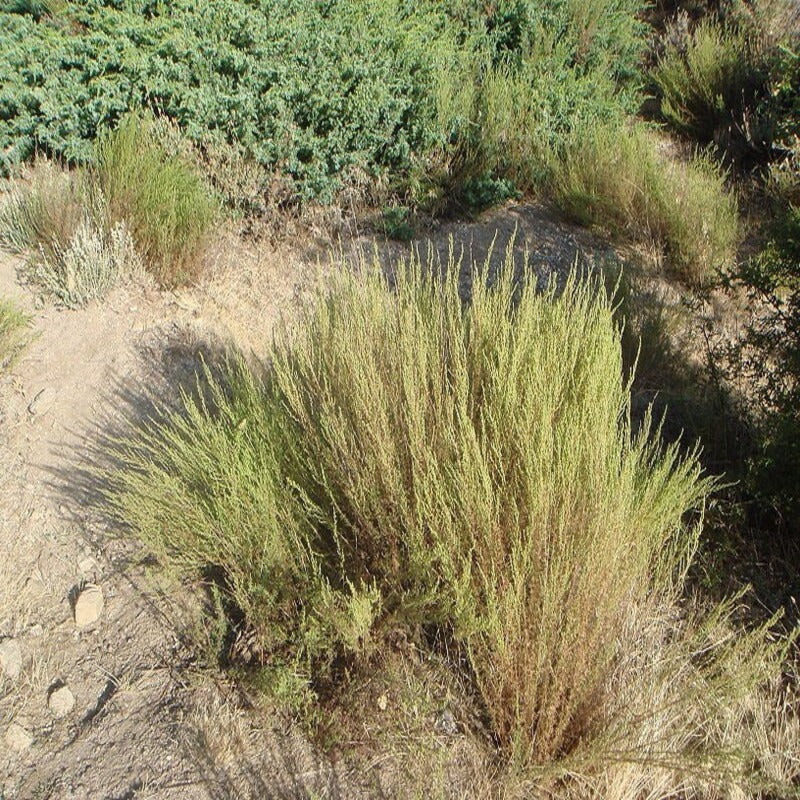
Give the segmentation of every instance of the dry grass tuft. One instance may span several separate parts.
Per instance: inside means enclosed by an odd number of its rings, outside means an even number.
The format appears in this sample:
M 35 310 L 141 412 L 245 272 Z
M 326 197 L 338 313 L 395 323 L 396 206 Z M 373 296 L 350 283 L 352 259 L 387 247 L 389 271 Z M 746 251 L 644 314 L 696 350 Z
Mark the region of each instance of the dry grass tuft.
M 10 301 L 0 298 L 0 374 L 12 366 L 30 339 L 30 318 L 20 310 Z

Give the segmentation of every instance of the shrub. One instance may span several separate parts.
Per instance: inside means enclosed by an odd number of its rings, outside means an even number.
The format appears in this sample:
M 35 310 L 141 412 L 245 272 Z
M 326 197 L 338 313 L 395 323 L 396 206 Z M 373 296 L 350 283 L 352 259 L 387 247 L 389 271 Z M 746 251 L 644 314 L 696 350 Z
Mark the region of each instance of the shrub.
M 601 127 L 570 143 L 564 160 L 557 165 L 553 191 L 560 206 L 581 222 L 600 225 L 616 233 L 624 233 L 642 241 L 653 241 L 664 250 L 675 273 L 691 283 L 700 284 L 708 281 L 713 271 L 732 263 L 738 243 L 738 221 L 736 200 L 725 189 L 724 177 L 709 157 L 697 157 L 687 164 L 672 161 L 659 153 L 657 141 L 640 126 L 630 128 Z
M 788 206 L 771 230 L 771 239 L 761 253 L 744 264 L 737 272 L 735 283 L 749 294 L 753 310 L 741 340 L 732 351 L 734 369 L 748 379 L 750 388 L 759 402 L 755 422 L 760 433 L 761 450 L 753 464 L 751 485 L 760 499 L 777 511 L 782 520 L 782 527 L 796 537 L 800 530 L 796 521 L 800 503 L 800 486 L 798 466 L 800 462 L 800 207 Z
M 117 223 L 106 232 L 98 228 L 90 217 L 85 217 L 67 243 L 40 250 L 38 254 L 34 254 L 27 271 L 30 280 L 62 304 L 71 308 L 83 306 L 92 299 L 100 298 L 115 285 L 120 277 L 129 277 L 140 271 L 142 267 L 140 258 L 134 246 L 132 237 L 123 223 Z
M 16 307 L 11 301 L 0 299 L 0 375 L 7 369 L 11 367 L 29 340 L 29 332 L 30 318 Z
M 443 4 L 432 0 L 411 4 L 398 0 L 339 0 L 326 4 L 283 0 L 269 4 L 227 0 L 201 5 L 184 0 L 168 4 L 93 2 L 69 5 L 65 21 L 0 12 L 0 152 L 6 169 L 40 150 L 78 164 L 92 161 L 94 138 L 143 103 L 177 123 L 197 146 L 216 150 L 226 141 L 245 164 L 254 164 L 268 176 L 279 172 L 291 183 L 290 202 L 330 201 L 340 188 L 364 175 L 384 181 L 404 204 L 419 181 L 437 184 L 442 173 L 468 177 L 516 180 L 515 151 L 522 152 L 525 181 L 542 173 L 538 152 L 557 145 L 576 118 L 605 117 L 635 108 L 637 61 L 643 42 L 639 0 L 539 3 L 527 0 Z M 509 115 L 495 122 L 489 110 L 504 104 Z M 233 199 L 233 205 L 260 205 L 245 197 Z M 434 186 L 434 195 L 447 193 L 445 188 Z M 505 135 L 500 123 L 512 122 Z M 513 116 L 515 102 L 523 114 Z
M 669 46 L 652 74 L 661 94 L 661 111 L 665 118 L 680 131 L 704 143 L 714 142 L 730 155 L 736 155 L 734 148 L 743 146 L 763 150 L 769 147 L 770 138 L 766 120 L 757 118 L 755 108 L 766 93 L 768 78 L 767 64 L 754 39 L 746 31 L 738 30 L 709 18 L 701 21 L 683 48 L 674 44 Z
M 334 691 L 342 674 L 368 659 L 398 627 L 416 637 L 420 626 L 446 632 L 461 648 L 493 734 L 521 776 L 591 775 L 622 762 L 650 765 L 649 781 L 664 768 L 714 774 L 723 782 L 748 763 L 720 743 L 721 714 L 774 670 L 781 648 L 765 643 L 766 627 L 732 637 L 721 632 L 729 626 L 736 599 L 704 616 L 678 612 L 678 598 L 699 530 L 684 515 L 700 506 L 712 482 L 702 477 L 695 457 L 657 447 L 647 421 L 633 434 L 619 338 L 610 302 L 596 286 L 570 281 L 563 290 L 537 293 L 534 283 L 514 284 L 511 250 L 503 271 L 489 288 L 485 270 L 474 273 L 467 305 L 458 292 L 464 276 L 452 262 L 443 281 L 417 263 L 399 266 L 388 281 L 377 268 L 364 274 L 341 273 L 305 312 L 296 328 L 278 333 L 265 374 L 236 362 L 222 383 L 206 373 L 211 388 L 117 446 L 110 496 L 114 510 L 168 564 L 184 575 L 212 577 L 233 615 L 251 632 L 271 687 Z
M 116 130 L 102 135 L 97 144 L 97 164 L 92 173 L 93 183 L 103 196 L 110 225 L 126 225 L 146 265 L 163 286 L 172 286 L 185 283 L 197 274 L 208 235 L 216 213 L 216 204 L 206 184 L 185 159 L 170 153 L 158 139 L 154 119 L 148 115 L 132 114 L 124 118 Z

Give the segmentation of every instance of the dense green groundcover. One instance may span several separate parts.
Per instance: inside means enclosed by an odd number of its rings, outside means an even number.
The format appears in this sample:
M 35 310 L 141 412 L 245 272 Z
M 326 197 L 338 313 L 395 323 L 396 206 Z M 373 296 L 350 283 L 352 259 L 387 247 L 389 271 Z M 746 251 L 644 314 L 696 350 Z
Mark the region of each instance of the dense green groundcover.
M 174 119 L 195 143 L 229 142 L 267 169 L 291 177 L 298 197 L 328 200 L 340 185 L 360 171 L 402 187 L 436 173 L 443 163 L 482 162 L 487 174 L 502 172 L 502 164 L 481 158 L 481 151 L 502 152 L 502 142 L 486 143 L 482 132 L 488 100 L 482 90 L 489 77 L 523 78 L 530 84 L 524 118 L 518 121 L 536 145 L 558 141 L 580 119 L 614 116 L 632 107 L 642 35 L 639 0 L 503 0 L 489 5 L 478 0 L 265 0 L 161 1 L 151 0 L 0 0 L 0 171 L 41 151 L 77 164 L 91 158 L 91 143 L 100 129 L 115 124 L 125 111 L 144 104 Z

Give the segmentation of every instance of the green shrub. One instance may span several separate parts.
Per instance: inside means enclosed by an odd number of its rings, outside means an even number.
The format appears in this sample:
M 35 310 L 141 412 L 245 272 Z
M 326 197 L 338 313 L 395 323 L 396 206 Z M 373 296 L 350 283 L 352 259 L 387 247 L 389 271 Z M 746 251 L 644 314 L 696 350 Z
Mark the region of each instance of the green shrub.
M 670 784 L 675 791 L 687 773 L 719 770 L 716 781 L 731 780 L 731 766 L 747 764 L 722 737 L 723 713 L 772 672 L 781 649 L 765 642 L 765 628 L 731 637 L 726 633 L 736 599 L 704 617 L 678 613 L 677 602 L 699 529 L 685 522 L 711 487 L 693 455 L 682 460 L 675 447 L 660 451 L 646 422 L 633 433 L 617 326 L 610 302 L 595 285 L 571 282 L 560 292 L 537 293 L 534 284 L 514 285 L 511 250 L 503 272 L 489 289 L 486 270 L 474 273 L 468 305 L 459 294 L 462 272 L 451 262 L 443 282 L 419 264 L 400 265 L 389 281 L 376 266 L 364 274 L 340 273 L 305 311 L 297 327 L 278 333 L 264 374 L 236 362 L 222 383 L 209 376 L 210 388 L 118 445 L 110 495 L 114 511 L 163 561 L 183 575 L 212 578 L 248 631 L 266 668 L 265 685 L 309 701 L 317 690 L 335 691 L 338 678 L 368 660 L 398 628 L 418 640 L 420 625 L 454 638 L 480 697 L 493 734 L 517 772 L 525 778 L 597 774 L 621 761 L 649 765 L 649 782 L 666 766 L 684 773 Z
M 683 47 L 669 45 L 652 74 L 660 93 L 662 114 L 675 128 L 702 143 L 716 143 L 728 156 L 741 159 L 750 151 L 768 152 L 771 142 L 769 120 L 757 113 L 757 107 L 767 93 L 769 75 L 766 57 L 760 50 L 755 33 L 725 25 L 708 17 L 700 22 Z
M 790 205 L 772 227 L 770 240 L 762 252 L 740 267 L 736 275 L 736 284 L 747 292 L 754 308 L 741 340 L 734 349 L 732 366 L 738 374 L 748 379 L 750 388 L 759 402 L 754 421 L 760 434 L 760 452 L 752 464 L 751 487 L 760 499 L 777 511 L 782 520 L 781 526 L 796 537 L 800 532 L 796 519 L 800 506 L 800 385 L 800 207 Z
M 657 141 L 641 127 L 600 127 L 569 144 L 564 160 L 556 166 L 553 191 L 558 204 L 583 224 L 596 224 L 645 242 L 654 242 L 664 250 L 674 274 L 694 284 L 706 283 L 715 270 L 731 264 L 735 257 L 739 237 L 736 199 L 726 191 L 724 177 L 709 157 L 697 157 L 687 164 L 673 161 L 659 152 Z
M 104 199 L 110 225 L 126 225 L 146 265 L 162 286 L 173 286 L 187 282 L 199 272 L 204 248 L 217 211 L 216 203 L 207 185 L 187 161 L 167 150 L 157 137 L 154 118 L 146 115 L 132 114 L 124 118 L 117 129 L 101 136 L 97 144 L 96 168 L 92 172 L 92 182 Z
M 7 369 L 11 367 L 29 340 L 29 334 L 30 318 L 16 307 L 11 301 L 0 299 L 0 376 Z
M 409 194 L 418 182 L 439 182 L 440 176 L 509 179 L 524 188 L 542 172 L 539 153 L 557 145 L 577 119 L 605 117 L 635 108 L 637 62 L 643 42 L 639 0 L 539 3 L 528 0 L 444 4 L 430 0 L 412 4 L 399 0 L 336 0 L 327 4 L 284 0 L 267 4 L 228 0 L 201 5 L 185 0 L 167 4 L 96 0 L 68 6 L 69 23 L 0 11 L 0 154 L 6 169 L 40 150 L 78 164 L 91 161 L 95 136 L 144 103 L 178 124 L 196 146 L 218 150 L 222 141 L 269 176 L 279 173 L 290 182 L 289 202 L 332 199 L 338 188 L 367 176 L 384 181 L 396 195 Z M 492 111 L 505 103 L 507 115 L 495 122 Z M 252 197 L 233 198 L 233 205 L 252 204 Z M 514 102 L 525 113 L 514 117 Z M 446 195 L 449 183 L 433 192 Z M 515 151 L 525 156 L 517 168 Z M 501 123 L 514 123 L 504 135 Z

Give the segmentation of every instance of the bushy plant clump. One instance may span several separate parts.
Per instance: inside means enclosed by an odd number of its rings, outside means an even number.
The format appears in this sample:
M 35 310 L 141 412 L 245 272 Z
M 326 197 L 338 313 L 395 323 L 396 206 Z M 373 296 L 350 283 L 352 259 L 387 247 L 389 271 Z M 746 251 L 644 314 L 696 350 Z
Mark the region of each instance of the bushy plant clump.
M 186 283 L 198 273 L 201 263 L 201 257 L 217 213 L 217 204 L 205 181 L 187 160 L 167 149 L 166 143 L 159 138 L 156 121 L 149 115 L 133 113 L 126 116 L 115 130 L 103 133 L 95 144 L 95 166 L 91 174 L 92 188 L 104 199 L 107 221 L 110 226 L 124 225 L 129 231 L 144 262 L 162 286 L 172 286 Z
M 15 187 L 0 212 L 0 246 L 28 256 L 28 278 L 67 307 L 83 306 L 88 300 L 102 296 L 122 276 L 135 274 L 146 268 L 163 287 L 188 283 L 200 270 L 205 247 L 219 208 L 215 197 L 188 158 L 169 150 L 162 123 L 147 114 L 132 113 L 124 118 L 116 130 L 104 132 L 95 145 L 95 165 L 70 172 L 58 169 L 51 162 L 40 162 L 32 169 L 28 184 Z
M 753 420 L 760 435 L 760 452 L 751 467 L 752 487 L 760 499 L 779 513 L 783 528 L 796 538 L 800 532 L 796 517 L 800 507 L 800 365 L 800 204 L 788 206 L 773 227 L 770 240 L 762 252 L 738 269 L 736 284 L 746 290 L 754 304 L 753 313 L 741 340 L 733 350 L 733 368 L 750 381 L 750 386 L 760 403 Z
M 397 267 L 389 280 L 374 267 L 363 274 L 342 273 L 306 308 L 297 326 L 278 333 L 264 371 L 235 361 L 221 381 L 206 375 L 210 387 L 117 445 L 110 498 L 114 511 L 163 561 L 186 577 L 209 577 L 253 639 L 268 685 L 285 698 L 287 690 L 309 703 L 316 692 L 334 693 L 342 675 L 367 663 L 399 629 L 420 642 L 420 630 L 437 631 L 453 640 L 484 707 L 490 730 L 517 775 L 595 776 L 623 761 L 646 766 L 642 785 L 656 786 L 664 769 L 688 772 L 717 764 L 726 781 L 753 766 L 724 737 L 722 712 L 774 670 L 780 648 L 766 643 L 766 628 L 730 639 L 725 633 L 735 602 L 722 605 L 706 618 L 677 611 L 685 572 L 696 547 L 698 529 L 686 516 L 700 507 L 712 483 L 701 475 L 696 457 L 659 447 L 647 420 L 634 433 L 612 304 L 598 286 L 571 279 L 563 289 L 537 293 L 534 283 L 515 284 L 511 254 L 490 288 L 485 269 L 472 273 L 470 298 L 464 302 L 459 264 L 448 263 L 445 277 L 415 262 Z
M 672 37 L 653 72 L 654 81 L 660 97 L 662 117 L 676 130 L 703 144 L 713 143 L 722 157 L 747 168 L 783 158 L 790 131 L 797 126 L 797 50 L 800 43 L 800 16 L 790 3 L 756 2 L 752 4 L 723 3 L 717 13 L 705 17 L 693 28 Z
M 661 110 L 666 120 L 682 132 L 703 143 L 714 142 L 730 153 L 733 147 L 768 148 L 770 138 L 765 121 L 753 112 L 766 93 L 768 77 L 766 61 L 754 41 L 745 31 L 727 27 L 712 18 L 705 18 L 696 28 L 685 43 L 670 44 L 653 74 L 661 96 Z

